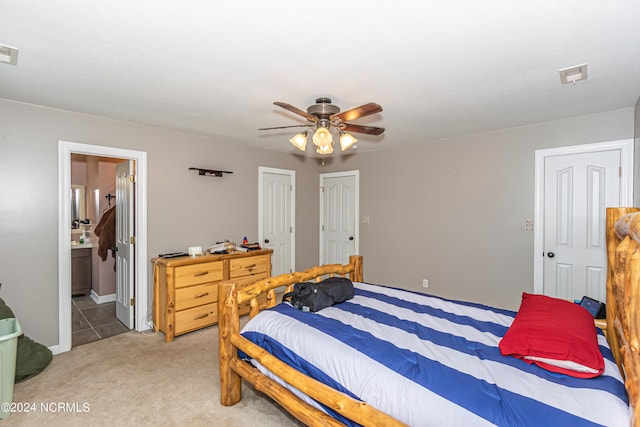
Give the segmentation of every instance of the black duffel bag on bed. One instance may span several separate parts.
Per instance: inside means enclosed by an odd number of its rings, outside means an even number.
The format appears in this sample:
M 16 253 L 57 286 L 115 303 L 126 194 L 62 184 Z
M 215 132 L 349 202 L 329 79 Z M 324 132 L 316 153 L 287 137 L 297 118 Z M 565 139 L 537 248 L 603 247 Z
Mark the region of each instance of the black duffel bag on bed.
M 353 298 L 354 294 L 354 288 L 352 282 L 348 278 L 332 277 L 319 282 L 305 282 L 294 284 L 293 292 L 283 294 L 283 301 L 289 301 L 293 307 L 303 311 L 315 312 L 330 306 L 347 300 Z

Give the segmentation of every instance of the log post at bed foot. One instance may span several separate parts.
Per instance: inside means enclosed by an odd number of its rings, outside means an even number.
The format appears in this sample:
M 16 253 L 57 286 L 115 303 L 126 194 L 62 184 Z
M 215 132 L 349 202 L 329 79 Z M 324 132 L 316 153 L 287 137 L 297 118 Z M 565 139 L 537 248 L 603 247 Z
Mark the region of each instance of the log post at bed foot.
M 617 302 L 617 286 L 616 273 L 620 277 L 624 277 L 626 270 L 625 262 L 620 262 L 620 267 L 622 271 L 616 271 L 617 259 L 616 261 L 617 252 L 616 248 L 620 244 L 622 239 L 617 236 L 615 228 L 616 222 L 624 215 L 640 211 L 640 208 L 606 208 L 606 239 L 608 259 L 608 268 L 606 298 L 606 313 L 607 331 L 615 331 L 614 321 L 616 314 L 620 309 Z M 610 347 L 622 375 L 626 375 L 622 369 L 619 340 L 615 332 L 607 335 Z
M 231 335 L 239 333 L 239 321 L 237 297 L 237 293 L 234 282 L 224 281 L 219 284 L 218 292 L 218 304 L 219 322 L 218 326 L 219 342 L 220 397 L 220 401 L 223 406 L 230 406 L 239 402 L 242 396 L 241 391 L 241 377 L 232 370 L 231 362 L 238 359 L 236 348 L 231 344 L 230 339 Z
M 350 280 L 353 282 L 363 282 L 363 257 L 360 255 L 351 255 L 349 258 L 350 264 L 354 266 L 354 271 L 350 275 Z

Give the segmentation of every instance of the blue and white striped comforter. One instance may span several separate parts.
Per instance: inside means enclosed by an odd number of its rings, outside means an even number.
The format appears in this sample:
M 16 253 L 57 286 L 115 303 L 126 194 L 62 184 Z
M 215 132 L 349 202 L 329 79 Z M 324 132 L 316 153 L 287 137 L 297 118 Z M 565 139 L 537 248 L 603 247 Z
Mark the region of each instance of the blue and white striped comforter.
M 471 303 L 458 302 L 396 289 L 355 282 L 355 297 L 347 302 L 313 313 L 304 313 L 284 303 L 262 312 L 245 325 L 242 334 L 291 366 L 335 388 L 364 401 L 411 426 L 589 426 L 593 425 L 628 426 L 630 416 L 625 389 L 605 338 L 600 332 L 598 338 L 606 365 L 604 374 L 594 379 L 580 379 L 552 373 L 514 358 L 500 355 L 498 344 L 515 317 L 514 312 Z M 346 424 L 351 423 L 326 408 L 322 408 Z M 264 367 L 253 361 L 266 374 Z

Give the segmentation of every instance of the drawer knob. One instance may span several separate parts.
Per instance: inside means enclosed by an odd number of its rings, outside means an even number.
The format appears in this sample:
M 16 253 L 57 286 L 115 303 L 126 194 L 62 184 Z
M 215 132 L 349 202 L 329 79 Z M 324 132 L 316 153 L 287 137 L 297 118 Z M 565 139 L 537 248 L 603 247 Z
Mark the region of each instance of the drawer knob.
M 247 266 L 247 269 L 252 269 L 256 267 L 256 266 L 255 262 L 254 264 L 251 264 Z
M 196 273 L 195 272 L 194 277 L 206 276 L 205 275 L 209 274 L 209 271 L 207 271 L 203 272 Z
M 205 318 L 209 316 L 209 314 L 207 313 L 204 314 L 196 317 L 195 316 L 194 320 L 197 320 Z
M 205 292 L 197 295 L 195 295 L 195 298 L 201 298 L 209 295 L 209 292 Z

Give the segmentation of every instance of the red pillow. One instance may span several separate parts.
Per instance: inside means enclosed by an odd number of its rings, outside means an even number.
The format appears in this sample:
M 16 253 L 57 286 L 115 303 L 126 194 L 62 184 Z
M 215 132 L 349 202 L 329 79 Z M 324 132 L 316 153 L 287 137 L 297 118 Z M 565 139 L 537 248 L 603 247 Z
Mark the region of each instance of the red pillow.
M 506 356 L 510 355 L 548 370 L 581 378 L 589 378 L 599 376 L 604 370 L 604 360 L 599 348 L 593 316 L 585 309 L 571 302 L 542 295 L 523 293 L 520 308 L 512 324 L 499 344 L 501 354 Z

